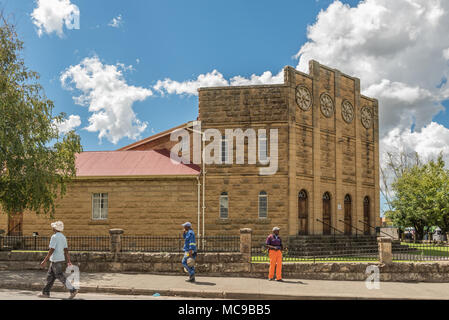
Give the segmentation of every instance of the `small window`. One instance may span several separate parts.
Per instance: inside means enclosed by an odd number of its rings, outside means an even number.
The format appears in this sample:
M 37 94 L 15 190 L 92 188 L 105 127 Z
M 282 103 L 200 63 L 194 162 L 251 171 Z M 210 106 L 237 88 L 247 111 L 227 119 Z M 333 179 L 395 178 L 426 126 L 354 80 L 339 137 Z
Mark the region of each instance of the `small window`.
M 266 162 L 268 159 L 268 151 L 267 138 L 265 135 L 261 135 L 260 137 L 259 135 L 259 161 L 262 162 Z
M 259 194 L 259 218 L 267 218 L 267 213 L 268 197 L 266 192 L 265 191 L 261 191 Z
M 225 192 L 223 192 L 220 196 L 220 218 L 223 219 L 227 219 L 228 217 L 228 207 L 229 203 L 228 194 Z
M 108 217 L 108 194 L 106 193 L 94 193 L 92 196 L 92 219 L 95 220 L 106 220 Z
M 228 152 L 227 139 L 225 135 L 222 136 L 221 151 L 221 160 L 222 164 L 225 164 L 227 161 L 228 156 Z

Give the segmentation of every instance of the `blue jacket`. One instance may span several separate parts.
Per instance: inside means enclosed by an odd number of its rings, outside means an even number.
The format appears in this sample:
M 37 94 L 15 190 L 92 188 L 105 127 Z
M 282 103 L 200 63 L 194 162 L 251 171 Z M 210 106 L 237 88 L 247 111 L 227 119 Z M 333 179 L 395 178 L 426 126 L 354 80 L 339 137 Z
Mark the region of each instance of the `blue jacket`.
M 190 230 L 183 234 L 184 242 L 184 246 L 183 250 L 187 253 L 190 249 L 191 250 L 196 253 L 197 249 L 195 237 L 195 234 L 193 230 L 191 228 Z

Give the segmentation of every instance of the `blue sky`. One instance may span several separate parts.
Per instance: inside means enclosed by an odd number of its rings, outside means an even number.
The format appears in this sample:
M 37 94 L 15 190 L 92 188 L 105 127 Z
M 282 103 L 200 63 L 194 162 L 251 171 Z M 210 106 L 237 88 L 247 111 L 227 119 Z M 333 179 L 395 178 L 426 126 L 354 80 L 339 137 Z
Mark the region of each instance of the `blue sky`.
M 97 132 L 89 132 L 82 129 L 88 125 L 89 113 L 87 107 L 76 105 L 72 98 L 73 92 L 63 89 L 59 80 L 61 73 L 70 66 L 79 64 L 84 58 L 96 55 L 106 64 L 121 63 L 134 66 L 134 70 L 125 72 L 124 76 L 128 84 L 148 88 L 155 84 L 157 80 L 167 78 L 182 81 L 217 69 L 227 78 L 237 75 L 248 76 L 269 70 L 276 74 L 285 65 L 296 65 L 298 60 L 293 57 L 306 40 L 307 25 L 315 22 L 318 12 L 333 1 L 159 1 L 137 0 L 130 1 L 108 0 L 103 1 L 71 0 L 80 9 L 80 30 L 65 30 L 62 39 L 55 33 L 39 36 L 30 16 L 38 4 L 33 0 L 11 1 L 0 1 L 11 21 L 15 22 L 21 39 L 25 42 L 24 58 L 28 66 L 39 73 L 47 96 L 55 102 L 57 112 L 80 115 L 82 123 L 78 130 L 85 150 L 112 150 L 134 141 L 123 137 L 116 145 L 105 139 L 99 140 Z M 197 118 L 197 96 L 175 95 L 158 96 L 154 95 L 144 101 L 134 103 L 133 108 L 140 120 L 148 121 L 148 127 L 141 135 L 141 138 Z M 108 26 L 112 18 L 122 15 L 123 24 L 118 28 Z M 358 1 L 344 1 L 353 5 Z

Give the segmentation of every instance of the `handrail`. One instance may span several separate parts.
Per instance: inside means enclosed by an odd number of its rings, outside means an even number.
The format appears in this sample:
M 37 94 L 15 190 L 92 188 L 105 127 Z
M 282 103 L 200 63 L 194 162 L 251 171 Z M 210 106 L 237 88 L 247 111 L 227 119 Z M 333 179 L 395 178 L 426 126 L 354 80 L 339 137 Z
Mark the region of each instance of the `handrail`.
M 355 229 L 356 231 L 356 237 L 357 235 L 357 231 L 361 232 L 361 234 L 365 233 L 361 230 L 355 227 L 350 223 L 348 223 L 340 219 L 339 220 L 339 221 L 344 223 L 345 225 L 349 225 L 350 227 Z
M 15 228 L 16 229 L 22 225 L 22 222 L 17 222 L 19 223 L 15 224 L 13 228 L 12 228 L 8 231 L 8 235 L 10 235 L 10 234 L 15 232 Z M 18 232 L 20 233 L 21 236 L 20 227 Z
M 342 234 L 343 234 L 345 233 L 341 231 L 330 225 L 325 222 L 320 220 L 321 219 L 316 219 L 317 221 L 323 224 L 328 226 L 335 231 L 336 231 L 337 231 Z M 335 234 L 335 233 L 334 231 L 334 236 Z
M 376 230 L 377 232 L 376 228 L 363 221 L 360 220 L 358 221 L 369 227 Z M 389 234 L 384 232 L 379 229 L 379 232 L 384 234 L 388 236 L 393 239 L 394 239 L 394 237 L 390 235 Z

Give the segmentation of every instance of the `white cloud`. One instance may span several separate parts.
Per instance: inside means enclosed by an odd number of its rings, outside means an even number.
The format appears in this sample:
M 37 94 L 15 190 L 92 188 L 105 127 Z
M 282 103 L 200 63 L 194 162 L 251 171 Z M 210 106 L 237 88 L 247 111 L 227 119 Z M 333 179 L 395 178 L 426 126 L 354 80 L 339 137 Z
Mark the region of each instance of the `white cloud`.
M 57 126 L 59 132 L 63 134 L 73 130 L 81 125 L 81 121 L 80 116 L 76 115 L 70 115 L 69 118 L 64 120 L 59 123 L 56 123 L 55 121 L 56 128 Z
M 433 117 L 442 110 L 441 101 L 448 98 L 446 84 L 438 90 L 437 86 L 449 73 L 449 66 L 444 56 L 445 49 L 449 47 L 449 2 L 436 0 L 368 0 L 360 2 L 355 8 L 336 1 L 318 15 L 316 23 L 308 27 L 308 42 L 303 45 L 297 55 L 299 62 L 297 68 L 302 71 L 308 71 L 308 61 L 313 59 L 361 78 L 363 94 L 379 98 L 382 137 L 395 128 L 402 130 L 409 129 L 414 122 L 417 130 L 430 123 Z
M 200 87 L 205 87 L 228 86 L 229 82 L 225 79 L 221 73 L 214 69 L 212 72 L 205 74 L 201 74 L 196 78 L 198 79 L 181 82 L 175 81 L 168 78 L 164 80 L 158 80 L 156 84 L 153 88 L 157 91 L 163 95 L 164 93 L 182 95 L 182 94 L 193 95 L 197 95 L 197 89 Z
M 446 164 L 449 164 L 449 129 L 435 122 L 432 122 L 418 131 L 413 132 L 410 130 L 401 131 L 398 127 L 392 130 L 381 140 L 381 147 L 382 151 L 402 151 L 409 153 L 416 151 L 424 160 L 435 159 L 442 151 Z
M 278 74 L 274 75 L 269 71 L 265 71 L 262 75 L 258 76 L 254 74 L 249 78 L 245 78 L 241 76 L 236 76 L 230 79 L 230 85 L 235 86 L 259 85 L 266 84 L 279 84 L 284 82 L 284 74 L 282 69 Z
M 283 83 L 283 71 L 281 70 L 277 75 L 273 76 L 271 72 L 267 71 L 259 76 L 254 74 L 249 78 L 245 78 L 241 76 L 237 76 L 233 77 L 229 80 L 225 79 L 223 75 L 215 69 L 212 72 L 200 75 L 194 80 L 189 80 L 181 82 L 175 81 L 168 78 L 164 80 L 159 80 L 153 88 L 164 96 L 165 93 L 170 94 L 176 94 L 180 95 L 184 94 L 191 95 L 198 95 L 197 89 L 201 87 L 235 86 L 257 85 L 264 84 Z
M 89 110 L 92 114 L 89 119 L 90 125 L 85 129 L 91 132 L 99 132 L 98 138 L 106 138 L 115 144 L 122 138 L 127 137 L 133 140 L 139 138 L 141 133 L 147 128 L 147 123 L 139 120 L 133 110 L 132 106 L 135 102 L 144 100 L 153 94 L 150 89 L 128 85 L 124 79 L 123 72 L 131 68 L 121 64 L 111 65 L 103 64 L 97 56 L 90 58 L 85 58 L 80 64 L 67 68 L 61 75 L 60 80 L 64 88 L 69 90 L 78 89 L 82 94 L 73 97 L 74 101 L 79 105 L 88 106 Z
M 79 29 L 80 13 L 79 9 L 76 5 L 72 4 L 70 0 L 36 0 L 37 7 L 33 11 L 31 15 L 33 23 L 37 26 L 38 30 L 37 31 L 39 37 L 46 33 L 48 34 L 55 33 L 60 37 L 64 36 L 63 28 L 65 24 L 67 29 Z
M 109 26 L 115 28 L 120 28 L 118 27 L 122 26 L 123 22 L 122 16 L 120 13 L 118 16 L 112 19 L 108 25 Z
M 443 58 L 447 60 L 449 60 L 449 48 L 445 49 L 443 51 Z

